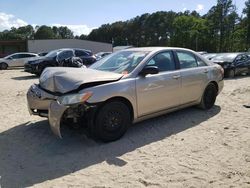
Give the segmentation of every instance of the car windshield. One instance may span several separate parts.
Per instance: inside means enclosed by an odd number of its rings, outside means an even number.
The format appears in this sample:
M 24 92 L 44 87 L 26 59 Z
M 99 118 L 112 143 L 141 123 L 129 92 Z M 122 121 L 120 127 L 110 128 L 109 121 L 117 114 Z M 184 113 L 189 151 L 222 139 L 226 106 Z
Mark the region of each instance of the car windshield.
M 91 66 L 88 68 L 99 70 L 113 72 L 123 74 L 128 74 L 133 71 L 138 64 L 146 57 L 149 52 L 145 51 L 121 51 L 108 56 L 107 56 L 104 58 L 95 63 Z
M 54 50 L 50 52 L 44 57 L 50 57 L 51 58 L 57 56 L 57 54 L 61 51 L 63 50 Z
M 15 54 L 10 54 L 12 55 L 5 56 L 4 59 L 8 59 L 14 55 Z

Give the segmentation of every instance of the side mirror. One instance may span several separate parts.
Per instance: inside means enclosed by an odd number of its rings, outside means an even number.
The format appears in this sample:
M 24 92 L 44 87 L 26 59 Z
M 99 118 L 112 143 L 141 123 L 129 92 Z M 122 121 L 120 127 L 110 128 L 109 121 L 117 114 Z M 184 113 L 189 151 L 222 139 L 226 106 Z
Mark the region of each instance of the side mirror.
M 156 66 L 147 66 L 145 67 L 144 67 L 140 73 L 140 75 L 145 76 L 149 74 L 153 74 L 151 75 L 155 74 L 158 74 L 159 72 L 159 68 Z
M 13 60 L 13 57 L 8 57 L 10 58 L 6 58 L 9 60 Z

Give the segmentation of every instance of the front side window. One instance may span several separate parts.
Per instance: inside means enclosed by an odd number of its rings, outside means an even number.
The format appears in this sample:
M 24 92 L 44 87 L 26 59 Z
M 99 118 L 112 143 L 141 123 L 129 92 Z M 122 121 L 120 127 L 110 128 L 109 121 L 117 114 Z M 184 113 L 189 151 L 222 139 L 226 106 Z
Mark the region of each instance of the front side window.
M 19 54 L 16 54 L 12 55 L 6 58 L 9 59 L 19 59 L 20 57 L 20 55 Z
M 111 72 L 114 72 L 122 74 L 128 74 L 132 72 L 142 60 L 146 57 L 149 52 L 145 51 L 121 51 L 108 56 L 107 56 L 95 63 L 91 66 L 88 68 L 99 70 Z
M 180 68 L 183 69 L 198 67 L 198 65 L 196 59 L 194 55 L 188 52 L 177 52 L 177 56 L 179 60 L 180 64 Z
M 161 53 L 160 53 L 156 55 L 148 62 L 146 66 L 154 66 L 158 67 L 159 71 L 159 72 L 170 71 L 177 69 L 175 67 L 175 63 L 172 52 L 163 52 Z
M 70 58 L 74 56 L 73 53 L 73 51 L 65 51 L 61 52 L 58 56 L 58 60 L 61 61 L 65 59 L 66 59 Z

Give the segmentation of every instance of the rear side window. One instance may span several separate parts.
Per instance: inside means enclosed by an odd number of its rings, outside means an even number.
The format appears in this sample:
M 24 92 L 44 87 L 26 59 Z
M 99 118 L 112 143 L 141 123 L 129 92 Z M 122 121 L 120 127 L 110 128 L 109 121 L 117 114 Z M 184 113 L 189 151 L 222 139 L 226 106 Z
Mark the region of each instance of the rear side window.
M 207 66 L 207 65 L 201 58 L 197 57 L 196 59 L 197 59 L 198 66 L 200 67 Z
M 84 56 L 88 56 L 89 54 L 84 51 L 80 50 L 76 50 L 75 52 L 75 56 L 78 57 Z
M 31 54 L 19 54 L 19 58 L 26 58 L 35 57 L 35 55 Z
M 147 66 L 156 66 L 158 67 L 160 72 L 169 71 L 175 70 L 175 63 L 172 52 L 164 52 L 160 53 L 156 55 L 148 62 Z
M 196 59 L 194 55 L 188 52 L 177 52 L 177 56 L 179 60 L 180 64 L 180 67 L 181 69 L 192 68 L 198 67 L 198 64 Z
M 36 55 L 32 54 L 27 54 L 27 57 L 38 57 Z

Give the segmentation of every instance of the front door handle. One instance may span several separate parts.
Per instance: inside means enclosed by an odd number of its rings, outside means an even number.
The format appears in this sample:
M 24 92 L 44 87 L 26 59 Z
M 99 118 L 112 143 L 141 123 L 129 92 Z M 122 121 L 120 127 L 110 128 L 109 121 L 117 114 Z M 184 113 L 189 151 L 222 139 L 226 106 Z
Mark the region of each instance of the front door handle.
M 178 75 L 175 75 L 174 74 L 173 79 L 178 79 L 182 76 Z
M 206 69 L 202 72 L 207 73 L 208 73 L 208 70 Z

